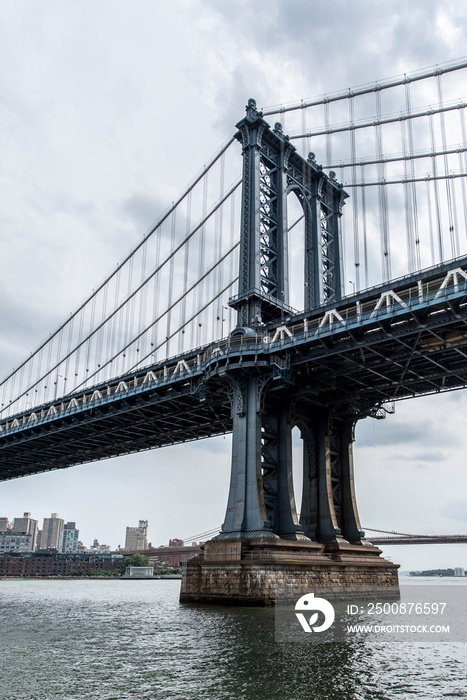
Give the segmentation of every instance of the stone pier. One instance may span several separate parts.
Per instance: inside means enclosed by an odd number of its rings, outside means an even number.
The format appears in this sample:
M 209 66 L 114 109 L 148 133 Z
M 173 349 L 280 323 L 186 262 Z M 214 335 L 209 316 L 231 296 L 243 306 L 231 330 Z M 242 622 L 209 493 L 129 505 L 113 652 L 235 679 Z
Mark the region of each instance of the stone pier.
M 189 561 L 183 571 L 180 601 L 185 602 L 198 602 L 250 606 L 273 606 L 277 600 L 294 602 L 303 594 L 312 592 L 329 600 L 394 599 L 399 598 L 398 566 L 382 558 L 380 549 L 369 544 L 352 545 L 347 543 L 336 543 L 329 545 L 307 542 L 292 542 L 283 540 L 267 541 L 259 539 L 238 541 L 209 541 L 204 546 L 204 553 Z

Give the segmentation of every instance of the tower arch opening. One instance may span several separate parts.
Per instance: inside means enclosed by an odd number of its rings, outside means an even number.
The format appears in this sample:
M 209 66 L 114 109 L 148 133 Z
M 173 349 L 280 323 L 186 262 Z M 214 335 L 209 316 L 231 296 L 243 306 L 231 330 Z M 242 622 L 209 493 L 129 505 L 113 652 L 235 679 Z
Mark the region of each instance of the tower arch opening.
M 305 217 L 302 205 L 298 197 L 296 192 L 292 190 L 287 194 L 287 230 L 288 256 L 288 273 L 289 289 L 288 302 L 290 306 L 299 311 L 305 310 Z

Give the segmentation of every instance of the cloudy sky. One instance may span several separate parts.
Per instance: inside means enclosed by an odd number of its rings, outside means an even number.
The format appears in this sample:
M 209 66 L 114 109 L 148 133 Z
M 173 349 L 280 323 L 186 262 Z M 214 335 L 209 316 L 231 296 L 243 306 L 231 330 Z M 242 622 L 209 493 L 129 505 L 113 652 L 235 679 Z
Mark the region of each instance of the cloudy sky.
M 309 0 L 178 0 L 172 3 L 155 0 L 40 1 L 4 0 L 0 6 L 0 366 L 2 376 L 45 337 L 116 264 L 232 132 L 250 96 L 261 106 L 290 102 L 393 76 L 463 57 L 466 45 L 467 6 L 446 0 L 379 1 Z M 172 537 L 187 537 L 214 528 L 223 521 L 228 489 L 230 438 L 226 437 L 0 483 L 0 515 L 16 518 L 29 510 L 40 521 L 52 512 L 76 522 L 85 545 L 95 538 L 114 547 L 124 543 L 125 526 L 147 517 L 152 544 L 160 545 Z M 367 527 L 426 534 L 467 532 L 467 395 L 462 392 L 398 404 L 396 414 L 385 421 L 365 421 L 357 428 L 356 459 L 357 491 L 362 522 Z M 467 565 L 467 546 L 387 548 L 386 553 L 406 569 Z M 459 96 L 467 97 L 465 84 Z

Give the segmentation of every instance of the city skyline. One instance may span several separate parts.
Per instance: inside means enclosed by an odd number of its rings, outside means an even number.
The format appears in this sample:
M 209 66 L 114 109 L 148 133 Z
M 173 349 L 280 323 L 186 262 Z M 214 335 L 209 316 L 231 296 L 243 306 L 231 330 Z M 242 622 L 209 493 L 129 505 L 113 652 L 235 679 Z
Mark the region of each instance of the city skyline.
M 168 538 L 167 543 L 154 544 L 150 539 L 148 535 L 148 520 L 139 518 L 139 526 L 127 525 L 122 540 L 124 544 L 111 547 L 112 550 L 142 550 L 150 548 L 155 548 L 167 546 L 172 546 L 171 542 L 182 542 L 182 547 L 184 542 L 175 537 Z M 60 531 L 63 535 L 68 530 L 75 529 L 76 525 L 76 521 L 69 521 L 65 522 L 65 518 L 59 518 L 57 512 L 52 513 L 50 517 L 46 517 L 42 518 L 42 529 L 39 529 L 40 519 L 32 517 L 31 511 L 25 511 L 22 517 L 14 517 L 4 514 L 0 516 L 0 532 L 5 530 L 15 532 L 22 532 L 27 530 L 20 525 L 28 519 L 37 525 L 36 532 L 42 533 L 47 522 L 52 520 L 56 520 L 64 524 Z M 43 547 L 41 546 L 42 542 L 38 540 L 34 549 L 55 548 L 59 538 L 53 534 L 54 543 L 50 543 Z M 103 538 L 93 537 L 93 544 L 85 548 L 90 549 L 97 546 L 104 547 L 110 546 L 98 541 Z M 80 537 L 80 543 L 85 544 Z
M 401 1 L 386 5 L 363 1 L 351 8 L 341 3 L 287 3 L 270 2 L 266 18 L 257 2 L 243 3 L 234 16 L 229 6 L 210 1 L 183 3 L 183 14 L 176 6 L 145 4 L 144 14 L 129 12 L 124 3 L 100 3 L 91 16 L 78 4 L 8 4 L 1 7 L 0 56 L 9 69 L 0 75 L 4 120 L 0 179 L 6 189 L 0 209 L 1 262 L 0 277 L 1 304 L 0 371 L 2 377 L 55 328 L 143 234 L 232 132 L 249 97 L 256 97 L 259 106 L 283 103 L 405 73 L 463 56 L 467 10 L 454 2 L 414 1 L 409 12 Z M 230 474 L 230 435 L 0 483 L 0 513 L 33 512 L 39 521 L 56 511 L 73 515 L 84 541 L 91 542 L 97 533 L 114 548 L 124 543 L 125 527 L 146 517 L 162 542 L 176 536 L 184 539 L 219 526 L 224 520 Z M 467 391 L 398 403 L 395 415 L 380 423 L 368 418 L 357 426 L 355 449 L 356 488 L 362 526 L 419 534 L 467 532 L 467 475 L 463 463 L 467 442 Z M 462 545 L 386 548 L 385 553 L 407 570 L 459 565 L 467 561 L 467 548 Z M 298 492 L 300 448 L 295 438 L 295 472 Z M 466 87 L 459 84 L 459 97 L 465 97 Z M 308 26 L 316 30 L 310 43 Z M 170 76 L 162 67 L 171 63 Z M 28 46 L 27 61 L 21 46 Z

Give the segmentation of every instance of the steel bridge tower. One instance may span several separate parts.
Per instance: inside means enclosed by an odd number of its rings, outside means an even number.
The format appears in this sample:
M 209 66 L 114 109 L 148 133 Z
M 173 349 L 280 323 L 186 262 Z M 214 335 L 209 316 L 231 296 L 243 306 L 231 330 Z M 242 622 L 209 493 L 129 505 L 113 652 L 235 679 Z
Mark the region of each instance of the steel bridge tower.
M 181 600 L 209 600 L 268 603 L 277 580 L 276 559 L 290 561 L 281 565 L 280 580 L 297 590 L 305 590 L 317 566 L 325 580 L 324 589 L 349 587 L 349 577 L 335 569 L 337 562 L 358 563 L 354 579 L 362 576 L 362 560 L 366 568 L 361 583 L 355 587 L 355 596 L 380 584 L 393 595 L 397 588 L 396 566 L 379 558 L 380 550 L 361 542 L 364 537 L 359 521 L 354 490 L 352 447 L 355 420 L 368 414 L 361 405 L 318 405 L 307 399 L 312 389 L 295 385 L 289 357 L 273 358 L 269 362 L 259 357 L 234 368 L 224 370 L 221 377 L 230 398 L 233 424 L 232 468 L 226 516 L 219 536 L 205 545 L 204 556 L 188 564 L 182 585 Z M 256 107 L 255 100 L 250 99 L 235 136 L 243 147 L 243 185 L 238 295 L 228 302 L 238 313 L 237 325 L 230 335 L 248 338 L 261 335 L 264 325 L 276 322 L 279 336 L 288 329 L 280 322 L 293 312 L 289 305 L 287 195 L 296 194 L 304 214 L 304 312 L 338 303 L 342 296 L 341 216 L 346 194 L 332 172 L 326 176 L 311 152 L 307 160 L 300 156 L 277 122 L 272 130 Z M 299 522 L 293 491 L 292 460 L 292 427 L 299 426 L 303 442 L 304 462 L 303 495 Z M 263 567 L 263 576 L 252 570 L 254 562 Z M 226 590 L 224 583 L 226 570 L 231 578 Z M 373 577 L 376 565 L 380 579 Z M 330 570 L 329 558 L 336 562 Z M 272 566 L 264 570 L 267 560 Z

